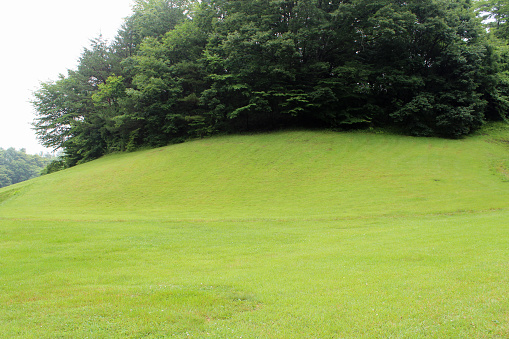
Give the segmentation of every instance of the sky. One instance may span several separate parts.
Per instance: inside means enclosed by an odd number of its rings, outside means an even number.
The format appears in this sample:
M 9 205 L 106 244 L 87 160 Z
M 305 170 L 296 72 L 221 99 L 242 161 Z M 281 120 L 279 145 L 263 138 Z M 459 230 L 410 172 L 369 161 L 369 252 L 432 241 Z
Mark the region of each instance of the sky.
M 0 86 L 0 147 L 4 149 L 12 147 L 18 149 L 25 148 L 28 153 L 52 152 L 39 144 L 31 125 L 35 117 L 34 109 L 30 103 L 34 91 L 38 89 L 41 82 L 57 80 L 59 74 L 66 74 L 68 69 L 76 69 L 79 58 L 84 48 L 89 47 L 91 39 L 96 38 L 101 34 L 108 40 L 113 39 L 126 17 L 131 16 L 132 0 L 22 0 L 18 1 L 4 1 L 0 6 Z

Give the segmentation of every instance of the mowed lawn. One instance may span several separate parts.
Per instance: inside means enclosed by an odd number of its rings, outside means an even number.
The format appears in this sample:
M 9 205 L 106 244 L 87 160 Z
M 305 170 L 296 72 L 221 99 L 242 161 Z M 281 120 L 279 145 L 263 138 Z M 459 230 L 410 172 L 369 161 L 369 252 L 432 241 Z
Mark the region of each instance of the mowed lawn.
M 255 135 L 218 137 L 134 153 L 113 155 L 70 169 L 0 190 L 0 337 L 17 338 L 352 338 L 509 338 L 509 128 L 496 126 L 463 140 L 406 137 L 387 134 L 297 131 Z

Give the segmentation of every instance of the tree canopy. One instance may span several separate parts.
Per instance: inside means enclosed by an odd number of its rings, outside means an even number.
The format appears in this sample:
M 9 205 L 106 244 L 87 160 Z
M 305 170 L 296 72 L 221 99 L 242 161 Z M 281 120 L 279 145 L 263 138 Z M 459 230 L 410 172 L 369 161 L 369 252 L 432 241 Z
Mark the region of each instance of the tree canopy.
M 37 177 L 45 167 L 47 165 L 52 161 L 53 157 L 49 154 L 43 155 L 35 155 L 27 154 L 25 149 L 17 150 L 13 148 L 4 149 L 0 148 L 0 188 L 14 184 Z
M 506 42 L 506 9 L 509 1 L 431 0 L 353 0 L 333 1 L 311 0 L 193 1 L 137 0 L 114 40 L 110 43 L 98 36 L 82 53 L 78 67 L 54 81 L 43 83 L 34 94 L 33 104 L 37 112 L 34 128 L 44 146 L 63 149 L 66 166 L 72 166 L 110 152 L 133 150 L 141 146 L 158 146 L 213 134 L 303 126 L 341 129 L 374 126 L 395 128 L 404 133 L 423 136 L 462 137 L 481 127 L 488 120 L 507 120 L 509 109 Z M 496 19 L 496 30 L 492 21 L 481 22 L 487 14 Z

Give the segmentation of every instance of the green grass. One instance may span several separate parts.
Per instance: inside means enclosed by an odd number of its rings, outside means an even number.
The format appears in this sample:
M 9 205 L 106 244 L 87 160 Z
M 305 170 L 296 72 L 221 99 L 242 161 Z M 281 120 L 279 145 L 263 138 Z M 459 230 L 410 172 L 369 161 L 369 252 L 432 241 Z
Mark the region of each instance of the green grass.
M 445 338 L 509 338 L 509 154 L 509 128 L 499 126 L 462 141 L 372 134 L 298 131 L 256 135 L 217 137 L 158 149 L 109 156 L 90 163 L 0 190 L 0 337 L 19 338 L 208 338 Z

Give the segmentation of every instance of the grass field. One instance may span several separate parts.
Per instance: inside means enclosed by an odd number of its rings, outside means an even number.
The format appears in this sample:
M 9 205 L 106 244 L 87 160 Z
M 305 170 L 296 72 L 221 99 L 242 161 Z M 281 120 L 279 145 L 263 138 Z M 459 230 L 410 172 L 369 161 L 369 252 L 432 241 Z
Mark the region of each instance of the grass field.
M 0 190 L 0 337 L 11 338 L 378 338 L 509 338 L 509 128 L 498 124 L 464 140 L 417 138 L 362 132 L 346 133 L 299 131 L 255 135 L 218 137 L 133 153 L 115 155 Z

